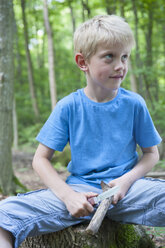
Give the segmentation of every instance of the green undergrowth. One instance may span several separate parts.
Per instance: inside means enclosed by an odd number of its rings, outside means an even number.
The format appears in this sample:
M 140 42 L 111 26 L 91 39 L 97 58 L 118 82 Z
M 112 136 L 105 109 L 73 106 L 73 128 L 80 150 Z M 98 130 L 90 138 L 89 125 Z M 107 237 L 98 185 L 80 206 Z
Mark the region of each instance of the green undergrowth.
M 14 177 L 14 182 L 16 186 L 16 191 L 15 189 L 16 193 L 15 191 L 16 195 L 18 193 L 25 193 L 29 191 L 29 190 L 25 185 L 21 183 L 19 179 L 15 176 Z

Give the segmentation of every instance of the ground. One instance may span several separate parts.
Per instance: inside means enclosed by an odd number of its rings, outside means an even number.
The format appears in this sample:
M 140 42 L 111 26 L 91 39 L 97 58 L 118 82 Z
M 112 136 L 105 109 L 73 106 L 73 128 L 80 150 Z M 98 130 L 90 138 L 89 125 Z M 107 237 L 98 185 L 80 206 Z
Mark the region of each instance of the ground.
M 16 176 L 21 182 L 23 184 L 30 190 L 36 190 L 41 188 L 45 188 L 44 184 L 41 181 L 37 175 L 33 170 L 31 165 L 32 163 L 33 153 L 22 151 L 13 151 L 13 164 L 14 172 Z M 146 227 L 147 231 L 155 243 L 157 248 L 165 248 L 165 228 L 154 228 Z M 65 179 L 68 175 L 68 173 L 64 168 L 60 168 L 59 171 L 60 176 L 65 180 Z M 3 198 L 1 194 L 0 196 L 0 200 Z

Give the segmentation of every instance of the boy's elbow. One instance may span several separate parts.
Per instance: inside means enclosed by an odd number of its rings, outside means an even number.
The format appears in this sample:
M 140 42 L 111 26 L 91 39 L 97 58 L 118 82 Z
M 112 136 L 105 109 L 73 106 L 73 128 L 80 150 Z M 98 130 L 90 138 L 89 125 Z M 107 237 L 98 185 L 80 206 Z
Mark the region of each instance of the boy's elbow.
M 157 147 L 155 156 L 156 162 L 156 163 L 160 160 L 160 156 L 158 148 Z
M 34 155 L 32 162 L 32 167 L 35 171 L 38 163 L 38 159 L 36 155 Z
M 155 165 L 156 163 L 157 165 L 157 161 L 158 162 L 160 158 L 159 151 L 157 146 L 154 146 L 152 149 L 152 153 L 151 151 L 152 155 L 152 159 Z

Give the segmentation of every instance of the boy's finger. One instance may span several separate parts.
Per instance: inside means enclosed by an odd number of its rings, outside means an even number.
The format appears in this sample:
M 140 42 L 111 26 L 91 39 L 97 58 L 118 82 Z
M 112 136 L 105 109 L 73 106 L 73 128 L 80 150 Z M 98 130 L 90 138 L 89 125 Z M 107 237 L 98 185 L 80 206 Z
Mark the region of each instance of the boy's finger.
M 90 192 L 89 192 L 85 193 L 85 194 L 89 203 L 93 206 L 95 205 L 95 202 L 93 198 L 94 197 L 98 196 L 98 193 Z
M 118 195 L 114 195 L 112 202 L 112 204 L 115 204 L 113 205 L 117 204 L 117 203 L 119 199 Z
M 89 198 L 88 197 L 88 201 L 92 206 L 95 205 L 95 201 L 94 201 L 93 197 Z
M 94 209 L 91 203 L 88 203 L 87 207 L 86 208 L 88 212 L 88 215 L 93 212 Z
M 87 198 L 89 198 L 94 197 L 98 195 L 98 193 L 92 192 L 86 192 L 84 193 Z

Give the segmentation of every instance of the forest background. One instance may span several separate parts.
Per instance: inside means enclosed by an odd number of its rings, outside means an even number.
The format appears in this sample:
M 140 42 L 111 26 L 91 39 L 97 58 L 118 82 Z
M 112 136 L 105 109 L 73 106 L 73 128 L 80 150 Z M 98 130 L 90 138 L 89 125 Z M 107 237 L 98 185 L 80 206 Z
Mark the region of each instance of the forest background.
M 165 0 L 158 0 L 89 0 L 33 0 L 29 1 L 21 0 L 1 0 L 1 2 L 13 2 L 12 21 L 13 56 L 13 67 L 14 71 L 12 80 L 13 92 L 13 149 L 22 149 L 34 151 L 38 144 L 35 138 L 40 129 L 50 114 L 57 101 L 77 89 L 86 86 L 85 77 L 77 67 L 74 61 L 73 43 L 72 41 L 75 28 L 84 21 L 98 14 L 116 14 L 124 17 L 133 29 L 136 41 L 136 45 L 132 52 L 129 65 L 129 72 L 122 86 L 127 89 L 137 92 L 143 96 L 149 109 L 154 122 L 163 140 L 159 147 L 160 155 L 160 166 L 164 167 L 165 155 L 165 49 Z M 0 81 L 2 76 L 0 74 Z
M 37 142 L 35 140 L 36 135 L 48 117 L 56 101 L 57 101 L 71 92 L 85 86 L 85 80 L 84 76 L 75 65 L 72 40 L 75 29 L 79 24 L 87 19 L 99 14 L 116 14 L 125 18 L 133 29 L 136 41 L 136 46 L 132 53 L 129 66 L 130 70 L 127 77 L 123 83 L 123 87 L 140 93 L 146 101 L 152 117 L 157 128 L 163 140 L 159 148 L 161 160 L 165 160 L 165 56 L 165 1 L 161 0 L 119 0 L 69 0 L 61 1 L 49 0 L 47 3 L 49 14 L 49 30 L 45 29 L 43 13 L 43 6 L 46 1 L 36 0 L 27 1 L 23 0 L 14 0 L 14 20 L 13 24 L 14 34 L 14 97 L 15 101 L 14 118 L 15 122 L 14 127 L 14 146 L 36 147 Z M 54 81 L 52 85 L 48 82 L 51 81 L 50 68 L 50 56 L 54 57 Z M 51 54 L 49 43 L 49 36 L 53 39 L 53 53 Z M 50 92 L 54 91 L 54 103 Z M 57 88 L 51 88 L 54 83 Z

